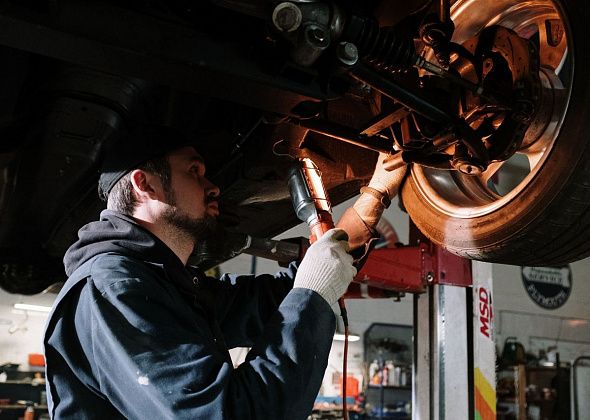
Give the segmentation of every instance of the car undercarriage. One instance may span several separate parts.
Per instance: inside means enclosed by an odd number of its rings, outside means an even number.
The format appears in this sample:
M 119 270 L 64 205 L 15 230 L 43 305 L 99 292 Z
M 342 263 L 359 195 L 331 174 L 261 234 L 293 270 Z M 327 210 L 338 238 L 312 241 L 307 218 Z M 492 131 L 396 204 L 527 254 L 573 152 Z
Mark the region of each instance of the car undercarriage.
M 191 138 L 206 160 L 209 177 L 222 188 L 220 223 L 228 230 L 268 239 L 296 224 L 286 181 L 291 161 L 310 157 L 321 170 L 333 205 L 356 195 L 370 177 L 379 152 L 389 153 L 389 168 L 410 164 L 411 170 L 400 197 L 411 218 L 427 237 L 454 253 L 470 258 L 514 264 L 561 263 L 590 255 L 589 235 L 588 148 L 584 127 L 590 95 L 581 75 L 589 53 L 583 35 L 586 7 L 576 8 L 576 1 L 440 0 L 384 1 L 272 1 L 268 0 L 152 1 L 0 1 L 0 136 L 0 287 L 15 293 L 36 293 L 64 279 L 61 258 L 80 226 L 96 218 L 104 204 L 97 199 L 96 182 L 104 151 L 132 125 L 147 122 L 175 127 Z

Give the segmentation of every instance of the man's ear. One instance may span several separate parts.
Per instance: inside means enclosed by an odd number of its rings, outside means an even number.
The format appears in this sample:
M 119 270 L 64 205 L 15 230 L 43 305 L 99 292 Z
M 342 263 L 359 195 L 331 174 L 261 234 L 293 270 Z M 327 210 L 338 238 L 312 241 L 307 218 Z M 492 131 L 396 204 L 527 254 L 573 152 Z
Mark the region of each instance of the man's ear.
M 142 170 L 136 169 L 131 172 L 130 178 L 134 191 L 140 201 L 146 201 L 147 199 L 156 200 L 162 200 L 162 188 L 160 178 Z

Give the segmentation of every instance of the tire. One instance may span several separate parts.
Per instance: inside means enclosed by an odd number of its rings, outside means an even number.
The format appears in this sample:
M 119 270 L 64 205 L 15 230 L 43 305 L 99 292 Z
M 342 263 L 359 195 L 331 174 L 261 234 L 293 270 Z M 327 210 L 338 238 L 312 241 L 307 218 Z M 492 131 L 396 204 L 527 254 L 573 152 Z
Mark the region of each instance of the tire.
M 509 264 L 536 266 L 560 265 L 590 256 L 590 87 L 588 70 L 590 63 L 590 39 L 587 35 L 587 26 L 590 21 L 590 7 L 581 0 L 564 0 L 552 3 L 564 23 L 567 44 L 568 58 L 559 71 L 563 84 L 563 98 L 560 119 L 550 141 L 544 139 L 546 148 L 538 162 L 530 165 L 530 173 L 511 191 L 494 199 L 470 200 L 471 193 L 465 194 L 465 175 L 428 169 L 414 165 L 402 190 L 403 203 L 412 220 L 428 238 L 455 254 L 472 259 Z M 460 17 L 454 22 L 465 22 L 477 15 L 470 12 L 469 7 L 491 8 L 495 7 L 518 8 L 518 1 L 477 2 L 468 0 L 455 3 L 453 10 Z M 461 23 L 457 27 L 461 33 Z

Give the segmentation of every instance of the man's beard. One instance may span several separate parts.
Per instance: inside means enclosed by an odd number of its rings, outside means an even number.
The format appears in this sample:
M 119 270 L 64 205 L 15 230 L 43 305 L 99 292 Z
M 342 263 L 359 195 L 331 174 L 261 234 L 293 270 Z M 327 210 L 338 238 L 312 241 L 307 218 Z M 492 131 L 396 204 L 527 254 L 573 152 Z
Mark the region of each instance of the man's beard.
M 200 241 L 205 239 L 213 233 L 217 225 L 217 221 L 215 217 L 208 214 L 201 218 L 192 217 L 186 213 L 181 211 L 177 206 L 176 199 L 172 191 L 169 190 L 167 200 L 170 206 L 163 213 L 161 217 L 164 221 L 178 229 L 181 232 L 189 236 L 196 241 Z M 205 205 L 207 204 L 207 200 L 205 197 Z

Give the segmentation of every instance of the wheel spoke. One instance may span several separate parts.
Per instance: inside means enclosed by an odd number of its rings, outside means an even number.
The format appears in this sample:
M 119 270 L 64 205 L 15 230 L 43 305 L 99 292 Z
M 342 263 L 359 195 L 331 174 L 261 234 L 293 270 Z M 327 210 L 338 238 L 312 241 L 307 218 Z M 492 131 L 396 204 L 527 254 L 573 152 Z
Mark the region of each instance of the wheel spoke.
M 537 111 L 536 120 L 530 125 L 524 140 L 520 148 L 517 153 L 525 155 L 529 163 L 530 171 L 534 171 L 543 158 L 552 147 L 559 130 L 562 117 L 567 105 L 568 97 L 568 91 L 563 85 L 557 74 L 552 72 L 548 67 L 543 67 L 540 72 L 542 86 L 541 104 Z
M 545 152 L 543 149 L 542 151 L 525 153 L 529 163 L 530 170 L 533 171 L 533 170 L 544 156 Z
M 484 185 L 487 185 L 489 181 L 501 168 L 505 163 L 505 161 L 499 161 L 497 162 L 492 162 L 485 171 L 480 174 L 479 177 Z
M 453 176 L 456 184 L 462 192 L 472 200 L 482 205 L 493 202 L 499 198 L 497 192 L 487 186 L 486 182 L 479 176 L 474 176 L 462 174 L 454 171 Z
M 540 47 L 539 53 L 541 65 L 547 68 L 551 68 L 555 73 L 559 73 L 565 59 L 567 50 L 567 43 L 562 22 L 558 19 L 544 19 L 538 22 L 538 26 Z
M 554 139 L 552 134 L 555 129 L 551 124 L 546 129 L 544 134 L 539 137 L 536 141 L 525 148 L 520 149 L 517 153 L 520 154 L 525 155 L 528 161 L 531 172 L 539 163 L 548 150 L 550 150 Z

